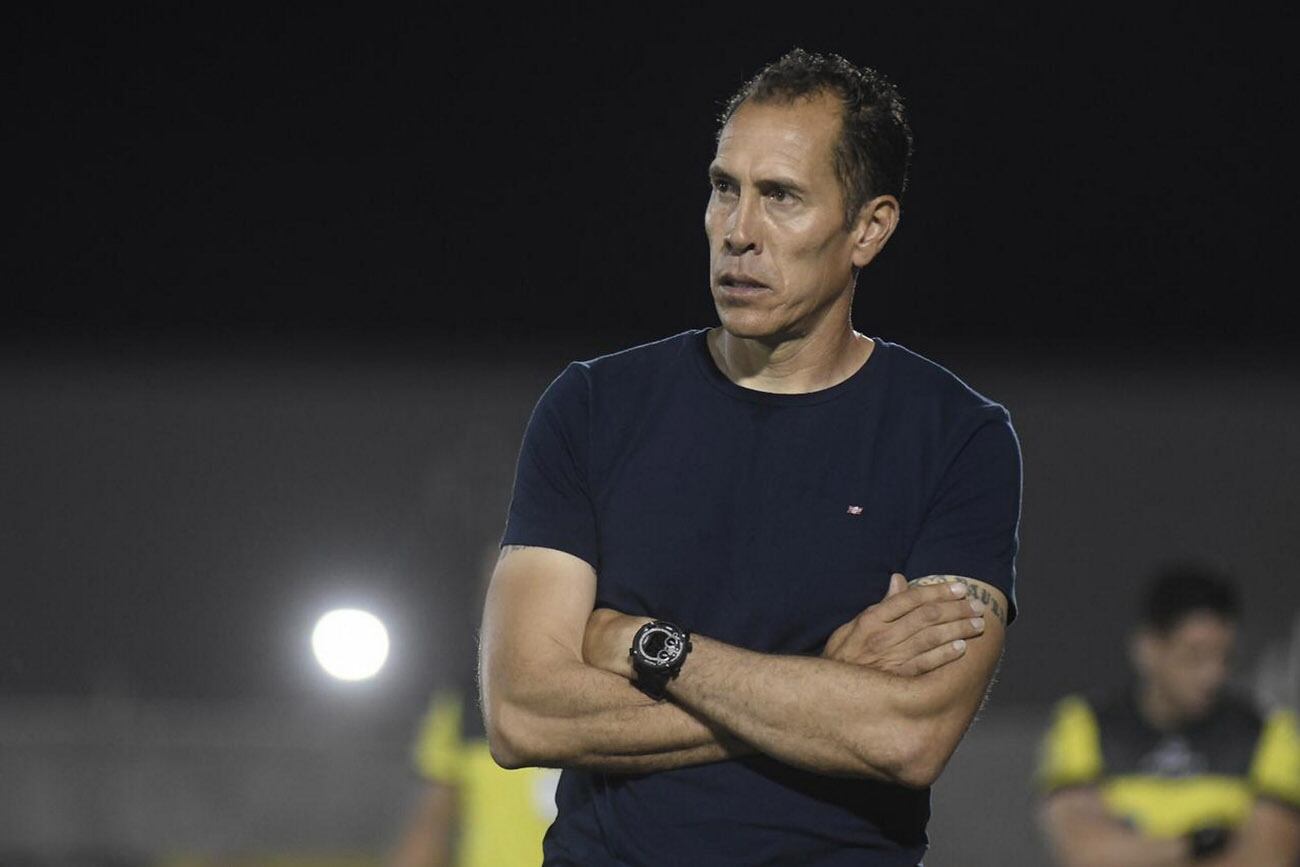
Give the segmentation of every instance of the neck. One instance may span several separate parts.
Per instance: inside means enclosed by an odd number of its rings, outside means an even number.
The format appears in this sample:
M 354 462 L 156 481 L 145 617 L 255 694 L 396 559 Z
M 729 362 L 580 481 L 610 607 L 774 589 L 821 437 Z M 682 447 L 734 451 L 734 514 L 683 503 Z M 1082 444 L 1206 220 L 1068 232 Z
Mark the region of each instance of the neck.
M 874 342 L 854 330 L 846 318 L 832 330 L 822 333 L 815 332 L 774 343 L 766 342 L 759 338 L 736 337 L 720 326 L 708 334 L 710 350 L 719 366 L 730 379 L 746 388 L 775 393 L 804 393 L 828 388 L 849 378 L 866 362 L 874 348 Z
M 1186 720 L 1183 715 L 1173 703 L 1153 684 L 1148 683 L 1142 686 L 1138 693 L 1138 705 L 1140 713 L 1146 722 L 1154 728 L 1163 732 L 1172 731 L 1181 727 Z

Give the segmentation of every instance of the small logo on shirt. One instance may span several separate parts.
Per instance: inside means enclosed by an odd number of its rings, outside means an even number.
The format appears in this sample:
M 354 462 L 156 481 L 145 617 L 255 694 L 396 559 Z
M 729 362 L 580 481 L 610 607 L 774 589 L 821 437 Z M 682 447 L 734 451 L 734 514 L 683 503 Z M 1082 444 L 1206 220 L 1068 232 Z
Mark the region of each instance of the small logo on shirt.
M 859 505 L 849 505 L 847 509 L 847 514 L 855 516 L 863 514 L 863 508 Z

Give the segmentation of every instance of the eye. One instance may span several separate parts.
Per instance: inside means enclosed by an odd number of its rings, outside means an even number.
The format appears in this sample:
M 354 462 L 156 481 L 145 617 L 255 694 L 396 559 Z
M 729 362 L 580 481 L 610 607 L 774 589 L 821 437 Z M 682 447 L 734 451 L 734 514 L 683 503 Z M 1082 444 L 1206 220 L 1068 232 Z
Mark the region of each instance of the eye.
M 774 188 L 769 194 L 773 200 L 779 203 L 785 202 L 789 199 L 789 195 L 786 190 L 779 188 Z
M 711 181 L 713 189 L 720 193 L 725 193 L 731 190 L 730 183 L 726 180 L 721 178 L 716 178 Z

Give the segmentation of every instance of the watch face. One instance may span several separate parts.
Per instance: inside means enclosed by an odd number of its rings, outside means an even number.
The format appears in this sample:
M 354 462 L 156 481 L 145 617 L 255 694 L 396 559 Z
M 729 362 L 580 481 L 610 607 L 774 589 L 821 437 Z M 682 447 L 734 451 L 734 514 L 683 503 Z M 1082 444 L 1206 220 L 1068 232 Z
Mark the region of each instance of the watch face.
M 638 642 L 638 652 L 644 664 L 657 668 L 666 668 L 671 666 L 682 653 L 683 645 L 682 636 L 669 629 L 657 626 L 651 626 L 642 633 Z

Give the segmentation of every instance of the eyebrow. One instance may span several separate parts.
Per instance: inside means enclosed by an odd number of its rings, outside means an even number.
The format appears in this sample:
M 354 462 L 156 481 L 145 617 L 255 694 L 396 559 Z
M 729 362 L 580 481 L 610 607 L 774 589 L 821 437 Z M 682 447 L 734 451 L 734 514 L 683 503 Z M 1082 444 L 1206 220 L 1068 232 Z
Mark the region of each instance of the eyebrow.
M 801 194 L 806 194 L 807 190 L 805 186 L 791 178 L 782 176 L 761 179 L 755 183 L 762 191 L 778 188 L 786 189 Z M 708 176 L 711 181 L 722 180 L 736 182 L 736 178 L 716 164 L 711 164 L 708 170 Z

